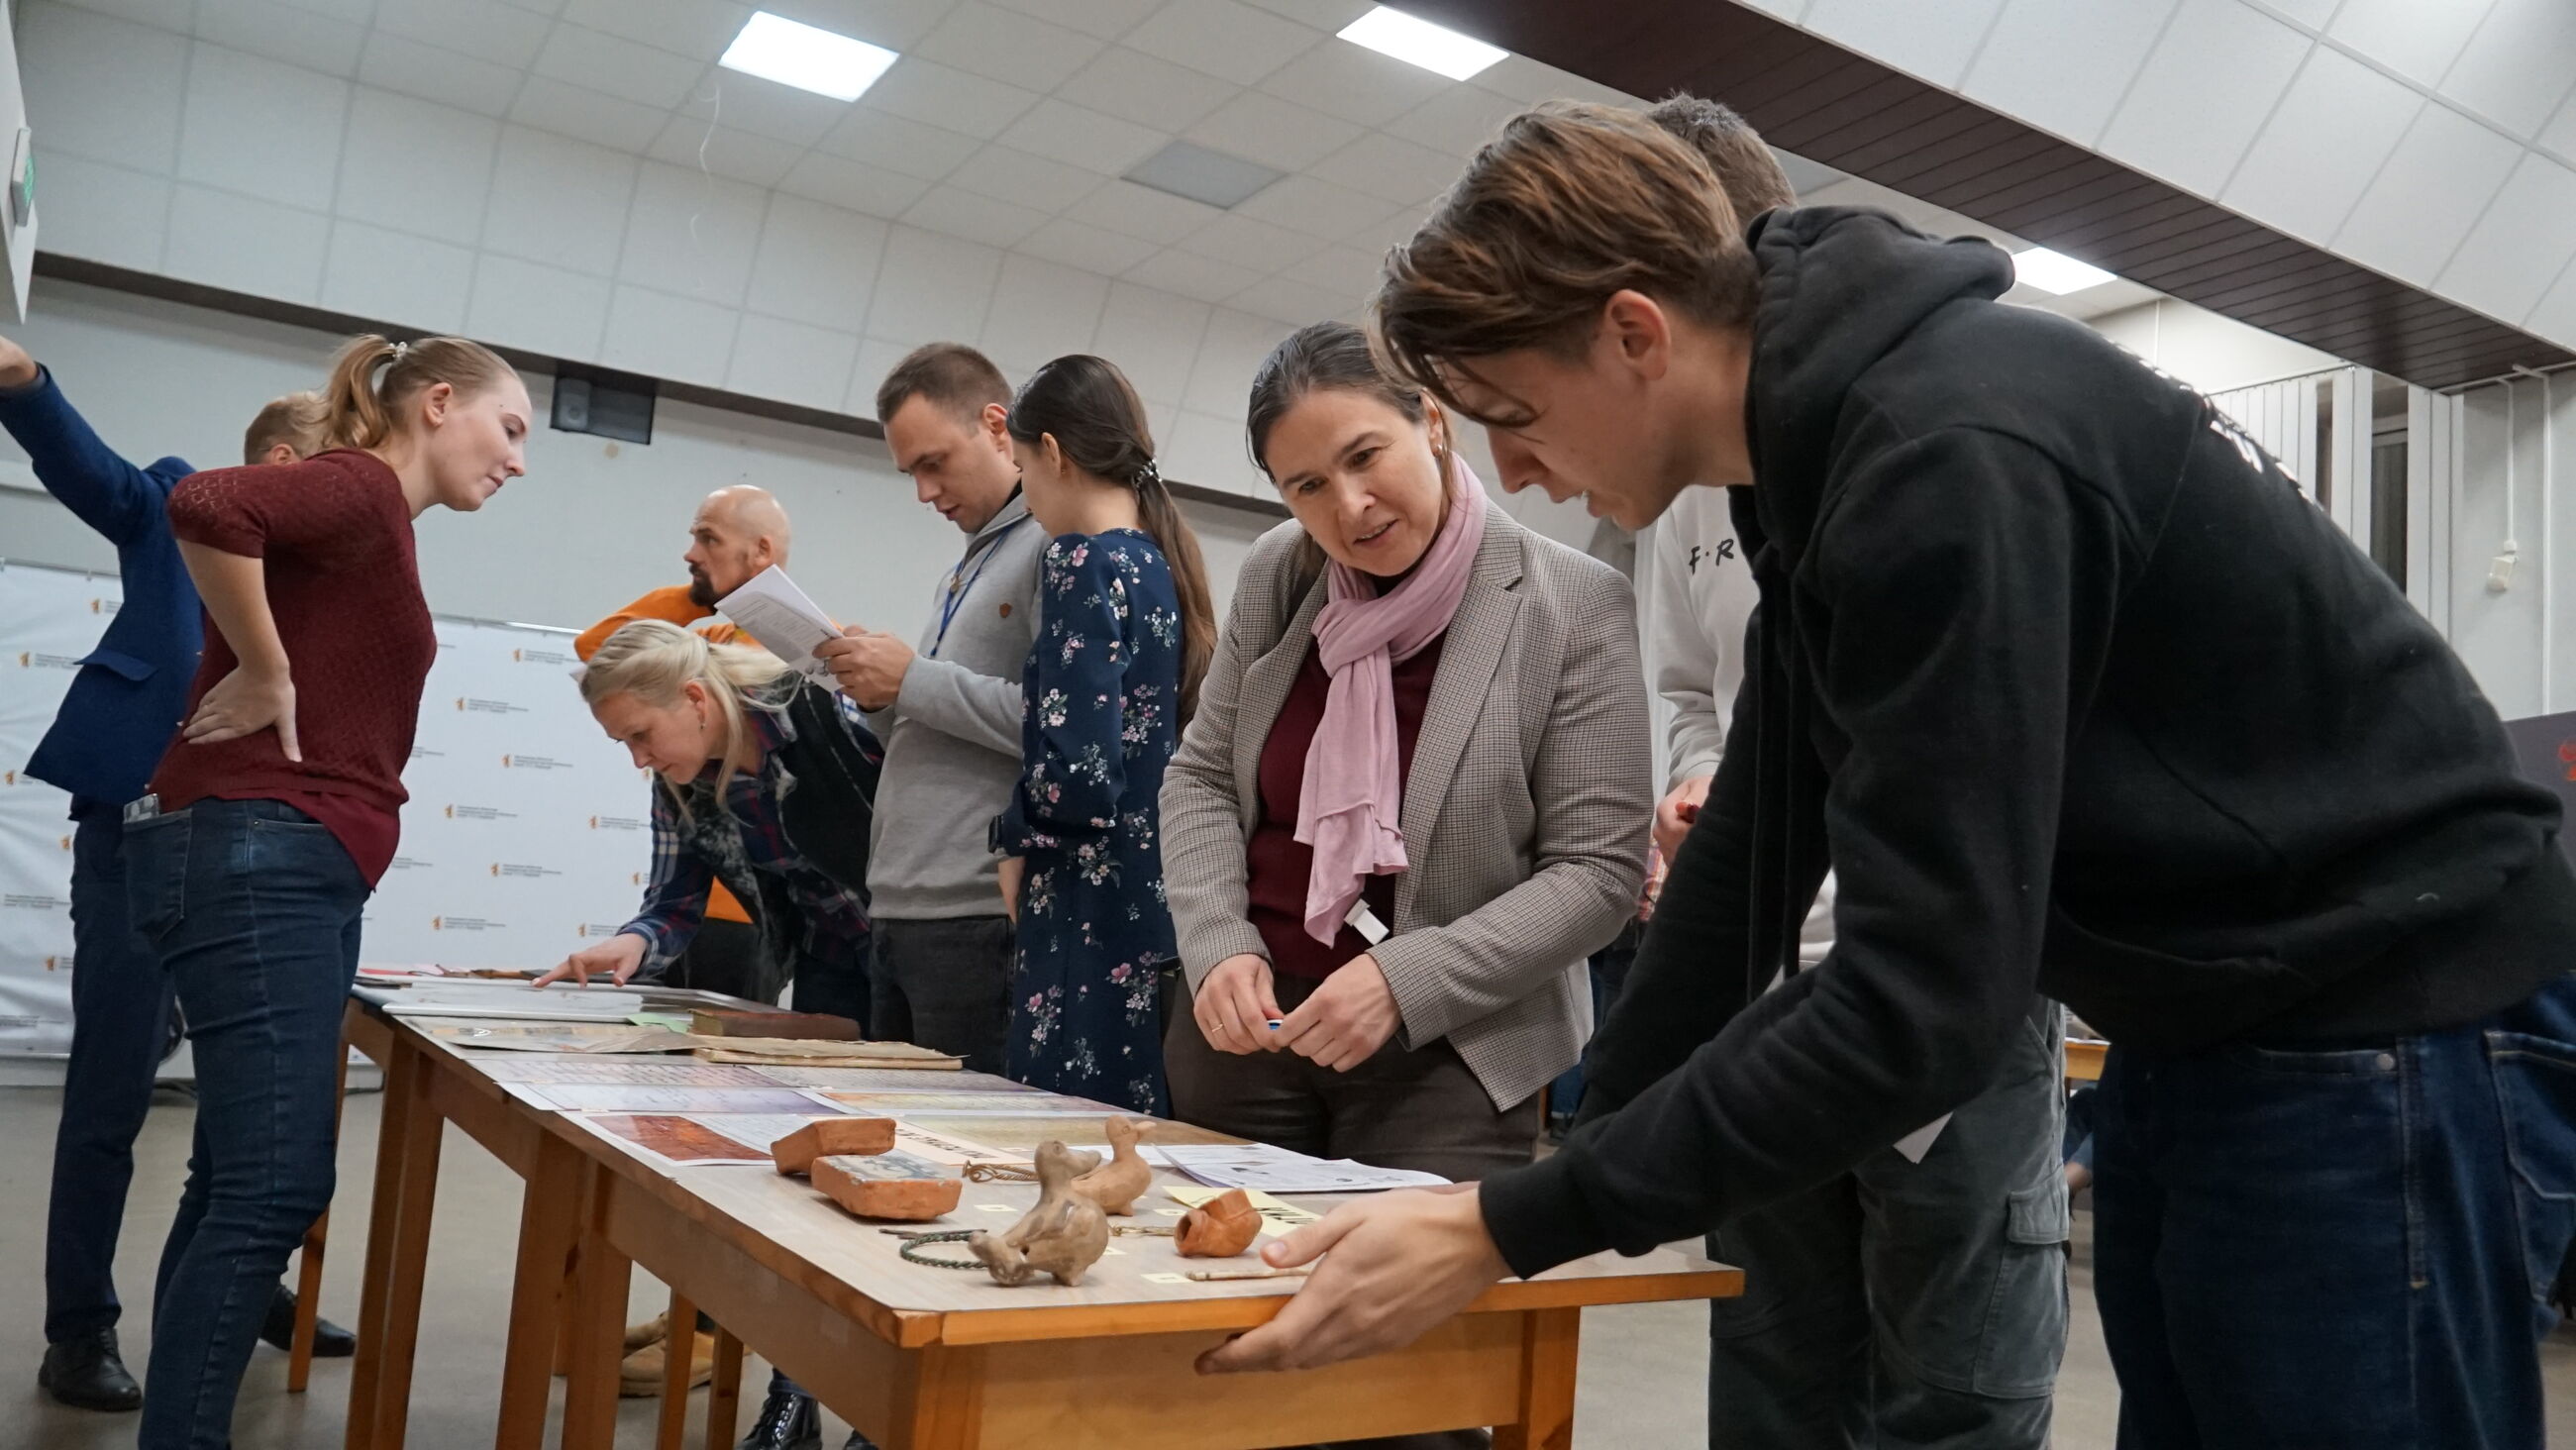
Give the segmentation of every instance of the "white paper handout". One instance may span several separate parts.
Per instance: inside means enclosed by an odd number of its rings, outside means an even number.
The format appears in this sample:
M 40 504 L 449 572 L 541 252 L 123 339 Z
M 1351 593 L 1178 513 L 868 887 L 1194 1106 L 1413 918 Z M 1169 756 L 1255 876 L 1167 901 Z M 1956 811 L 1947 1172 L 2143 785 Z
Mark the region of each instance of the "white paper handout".
M 540 989 L 517 983 L 441 981 L 423 983 L 392 994 L 384 1009 L 392 1015 L 411 1017 L 470 1017 L 507 1020 L 621 1022 L 646 1005 L 641 992 L 589 987 L 551 987 Z
M 814 653 L 821 643 L 840 636 L 840 629 L 781 568 L 773 564 L 718 601 L 717 607 L 726 617 L 757 640 L 760 646 L 810 679 L 827 687 L 834 684 L 830 669 Z
M 836 1112 L 834 1105 L 818 1102 L 797 1091 L 785 1088 L 761 1089 L 660 1084 L 542 1083 L 504 1083 L 505 1091 L 537 1107 L 560 1112 L 644 1114 L 737 1114 L 823 1116 Z
M 1166 1163 L 1198 1182 L 1216 1188 L 1238 1187 L 1275 1193 L 1323 1193 L 1368 1192 L 1402 1188 L 1445 1186 L 1450 1180 L 1425 1172 L 1376 1168 L 1350 1160 L 1323 1160 L 1264 1143 L 1233 1145 L 1162 1145 L 1158 1150 Z

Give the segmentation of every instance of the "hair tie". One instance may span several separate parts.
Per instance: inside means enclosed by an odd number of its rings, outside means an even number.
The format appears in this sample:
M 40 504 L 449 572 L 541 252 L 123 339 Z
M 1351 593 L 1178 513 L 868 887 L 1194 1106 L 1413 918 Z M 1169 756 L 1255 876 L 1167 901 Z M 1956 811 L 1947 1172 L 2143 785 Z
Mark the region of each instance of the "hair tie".
M 407 356 L 410 346 L 408 341 L 395 343 L 390 357 L 395 362 L 400 362 Z
M 1162 480 L 1156 462 L 1148 458 L 1133 475 L 1133 486 L 1140 489 L 1161 484 Z

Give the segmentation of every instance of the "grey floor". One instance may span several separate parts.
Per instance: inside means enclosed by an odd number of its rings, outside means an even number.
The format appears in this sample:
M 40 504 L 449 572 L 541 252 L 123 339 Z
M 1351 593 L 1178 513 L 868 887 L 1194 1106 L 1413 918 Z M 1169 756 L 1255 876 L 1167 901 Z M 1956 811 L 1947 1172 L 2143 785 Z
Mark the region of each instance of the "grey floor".
M 489 1445 L 520 1184 L 468 1140 L 451 1131 L 445 1151 L 409 1428 L 410 1450 L 476 1450 Z M 0 1322 L 0 1446 L 96 1450 L 133 1444 L 134 1418 L 69 1411 L 50 1402 L 33 1383 L 41 1353 L 42 1253 L 49 1156 L 59 1094 L 49 1089 L 0 1088 L 0 1304 L 22 1306 Z M 1704 1444 L 1704 1320 L 1697 1305 L 1678 1304 L 1588 1311 L 1585 1320 L 1575 1444 L 1585 1450 L 1682 1450 Z M 348 1361 L 322 1361 L 307 1395 L 284 1391 L 285 1356 L 262 1347 L 243 1386 L 234 1444 L 242 1450 L 320 1450 L 341 1445 Z M 163 1094 L 137 1147 L 138 1170 L 120 1251 L 120 1283 L 133 1301 L 147 1299 L 151 1270 L 184 1170 L 191 1110 L 185 1097 Z M 2079 1214 L 2075 1277 L 2076 1317 L 2058 1387 L 2055 1444 L 2068 1450 L 2108 1450 L 2118 1398 L 2091 1306 L 2085 1216 Z M 340 1222 L 364 1223 L 380 1096 L 351 1097 L 341 1155 Z M 2554 1425 L 2576 1426 L 2576 1339 L 2563 1332 L 2543 1348 Z M 353 1318 L 361 1245 L 353 1231 L 326 1265 L 325 1312 Z M 634 1447 L 650 1444 L 656 1401 L 624 1401 L 620 1442 Z M 124 1327 L 126 1356 L 139 1375 L 148 1352 L 148 1330 L 139 1311 Z M 637 1316 L 653 1313 L 659 1289 L 638 1276 Z M 689 1445 L 698 1446 L 702 1419 L 694 1411 Z M 766 1371 L 754 1365 L 745 1388 L 754 1390 Z M 836 1450 L 841 1439 L 835 1424 L 825 1444 Z

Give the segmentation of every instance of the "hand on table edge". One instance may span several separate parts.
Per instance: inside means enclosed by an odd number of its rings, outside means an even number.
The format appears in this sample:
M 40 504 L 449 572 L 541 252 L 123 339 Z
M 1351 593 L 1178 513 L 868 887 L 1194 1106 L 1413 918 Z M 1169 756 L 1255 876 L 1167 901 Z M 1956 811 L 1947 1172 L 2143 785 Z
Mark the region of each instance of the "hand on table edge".
M 1308 1369 L 1403 1348 L 1458 1313 L 1511 1272 L 1483 1222 L 1478 1184 L 1464 1184 L 1429 1190 L 1396 1190 L 1346 1205 L 1262 1248 L 1261 1259 L 1275 1269 L 1322 1261 L 1273 1319 L 1202 1354 L 1195 1364 L 1199 1374 Z

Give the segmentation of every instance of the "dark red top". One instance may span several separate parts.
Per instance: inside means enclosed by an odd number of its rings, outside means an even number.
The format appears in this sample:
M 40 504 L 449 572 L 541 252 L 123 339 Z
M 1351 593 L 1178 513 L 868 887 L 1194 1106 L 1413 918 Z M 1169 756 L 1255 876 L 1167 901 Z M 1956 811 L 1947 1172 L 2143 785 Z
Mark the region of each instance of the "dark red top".
M 398 838 L 398 810 L 408 797 L 401 778 L 412 747 L 420 701 L 438 645 L 417 572 L 412 521 L 396 475 L 374 456 L 355 450 L 334 450 L 296 464 L 219 469 L 191 475 L 172 490 L 167 504 L 173 532 L 181 541 L 265 560 L 265 588 L 295 686 L 301 764 L 286 761 L 274 729 L 211 745 L 174 738 L 152 779 L 164 812 L 207 798 L 277 800 L 303 811 L 334 832 L 372 887 L 390 865 Z M 204 654 L 189 696 L 190 714 L 210 688 L 236 668 L 239 659 L 209 617 Z
M 1249 917 L 1270 952 L 1275 973 L 1320 980 L 1370 948 L 1356 929 L 1345 924 L 1330 947 L 1316 941 L 1303 927 L 1313 849 L 1295 839 L 1306 756 L 1324 712 L 1331 679 L 1311 644 L 1297 679 L 1263 747 L 1258 770 L 1260 818 L 1247 847 Z M 1408 779 L 1419 728 L 1446 637 L 1394 666 L 1391 673 L 1399 745 L 1400 783 Z M 1383 924 L 1393 928 L 1397 877 L 1383 874 L 1366 880 L 1362 898 Z

